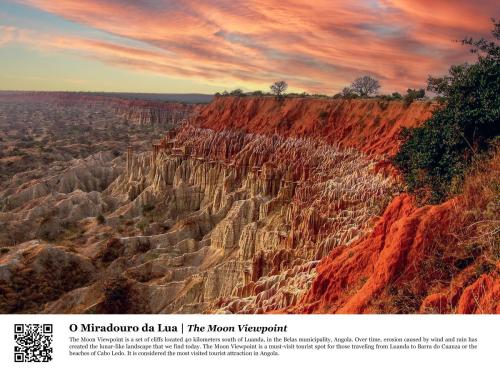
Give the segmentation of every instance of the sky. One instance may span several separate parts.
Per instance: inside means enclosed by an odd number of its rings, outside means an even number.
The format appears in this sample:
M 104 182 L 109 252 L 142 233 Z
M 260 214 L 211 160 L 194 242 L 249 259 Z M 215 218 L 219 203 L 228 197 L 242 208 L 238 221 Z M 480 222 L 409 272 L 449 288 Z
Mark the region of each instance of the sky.
M 408 88 L 425 87 L 428 75 L 443 75 L 451 64 L 461 63 L 471 58 L 466 48 L 456 42 L 467 36 L 488 36 L 491 28 L 491 18 L 500 16 L 499 0 L 193 0 L 0 0 L 0 90 L 41 90 L 179 93 L 211 93 L 238 88 L 245 90 L 268 90 L 271 83 L 278 80 L 289 82 L 289 91 L 334 94 L 361 75 L 370 75 L 380 80 L 383 92 L 404 91 Z

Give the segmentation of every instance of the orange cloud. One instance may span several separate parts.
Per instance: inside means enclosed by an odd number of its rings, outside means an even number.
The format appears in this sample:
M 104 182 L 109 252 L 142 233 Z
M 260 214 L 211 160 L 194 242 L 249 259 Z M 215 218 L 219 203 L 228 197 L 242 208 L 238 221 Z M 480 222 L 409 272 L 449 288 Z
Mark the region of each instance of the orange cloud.
M 409 0 L 370 0 L 355 2 L 344 0 L 283 0 L 279 1 L 259 0 L 236 1 L 231 0 L 203 1 L 186 0 L 173 2 L 120 0 L 57 0 L 23 0 L 22 2 L 73 21 L 125 38 L 124 43 L 57 36 L 47 36 L 42 44 L 46 48 L 57 48 L 71 51 L 112 64 L 179 77 L 190 77 L 232 86 L 238 85 L 261 86 L 281 78 L 288 80 L 292 90 L 336 92 L 360 74 L 372 74 L 380 79 L 385 91 L 403 90 L 409 87 L 424 86 L 427 75 L 443 73 L 451 63 L 461 63 L 467 56 L 466 51 L 453 41 L 468 35 L 486 34 L 489 28 L 488 17 L 498 10 L 493 1 L 485 0 L 472 2 L 464 0 L 451 1 Z M 142 47 L 130 47 L 134 42 Z

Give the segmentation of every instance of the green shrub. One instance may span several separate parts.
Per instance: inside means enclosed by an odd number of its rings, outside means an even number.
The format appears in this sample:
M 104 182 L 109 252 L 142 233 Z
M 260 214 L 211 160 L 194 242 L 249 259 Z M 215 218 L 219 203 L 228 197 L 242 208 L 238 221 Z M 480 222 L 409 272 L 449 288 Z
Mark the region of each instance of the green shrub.
M 147 203 L 143 205 L 142 208 L 143 213 L 145 213 L 153 211 L 155 207 L 154 205 L 150 203 Z
M 97 217 L 96 215 L 96 221 L 100 224 L 104 224 L 106 221 L 105 217 L 101 214 L 100 213 Z
M 103 291 L 104 297 L 102 304 L 103 313 L 112 314 L 123 314 L 128 312 L 130 308 L 130 286 L 128 281 L 124 277 L 116 276 L 106 281 L 103 287 Z
M 101 258 L 103 262 L 108 263 L 113 261 L 123 255 L 125 248 L 125 247 L 121 241 L 117 238 L 113 237 L 108 240 L 104 248 Z
M 405 105 L 408 106 L 415 100 L 418 99 L 424 98 L 425 96 L 425 90 L 423 89 L 408 89 L 407 91 L 407 95 L 405 95 L 404 100 Z
M 236 89 L 232 91 L 229 94 L 230 96 L 234 96 L 243 97 L 247 95 L 240 89 Z
M 343 99 L 354 99 L 359 97 L 360 96 L 349 87 L 345 87 L 342 91 L 341 94 Z
M 145 230 L 148 226 L 148 222 L 144 219 L 140 221 L 136 224 L 136 227 L 142 232 L 140 233 L 144 233 Z
M 393 92 L 392 94 L 392 98 L 395 100 L 400 100 L 404 97 L 398 92 Z
M 422 198 L 431 202 L 439 202 L 449 194 L 451 186 L 459 184 L 466 169 L 474 158 L 489 148 L 493 139 L 499 135 L 500 119 L 500 71 L 499 67 L 500 53 L 500 45 L 495 41 L 464 39 L 462 43 L 473 47 L 472 52 L 477 55 L 477 61 L 472 64 L 466 64 L 450 67 L 448 75 L 440 78 L 429 77 L 428 89 L 438 94 L 443 104 L 439 109 L 435 110 L 431 118 L 418 128 L 404 130 L 401 135 L 403 143 L 393 161 L 402 173 L 410 191 L 415 192 Z M 496 40 L 500 39 L 500 23 L 494 21 L 495 28 L 493 32 Z

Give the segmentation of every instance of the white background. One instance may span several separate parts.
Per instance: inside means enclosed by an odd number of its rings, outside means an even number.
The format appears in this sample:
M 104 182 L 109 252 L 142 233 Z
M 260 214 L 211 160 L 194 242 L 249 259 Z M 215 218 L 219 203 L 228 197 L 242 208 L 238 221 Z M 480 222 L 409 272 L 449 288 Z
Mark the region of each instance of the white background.
M 3 315 L 0 319 L 0 374 L 71 374 L 150 374 L 282 374 L 382 374 L 386 375 L 439 374 L 500 374 L 498 339 L 500 332 L 500 315 L 467 316 L 461 315 L 409 315 L 403 316 L 387 315 L 144 315 Z M 389 350 L 365 351 L 354 350 L 346 351 L 284 351 L 277 357 L 148 357 L 68 357 L 69 336 L 93 335 L 88 333 L 70 332 L 69 324 L 91 323 L 103 325 L 111 322 L 117 325 L 136 325 L 141 326 L 145 323 L 156 325 L 205 324 L 235 325 L 247 323 L 253 325 L 288 324 L 288 333 L 271 335 L 293 336 L 327 336 L 331 337 L 352 336 L 374 336 L 378 337 L 401 336 L 469 336 L 478 338 L 478 349 L 466 351 L 462 350 L 404 351 Z M 14 363 L 14 327 L 15 323 L 50 323 L 54 324 L 53 361 L 46 363 Z M 95 333 L 94 336 L 119 336 L 120 333 Z M 159 336 L 157 333 L 137 333 L 141 335 Z M 205 337 L 216 337 L 223 334 L 212 334 Z

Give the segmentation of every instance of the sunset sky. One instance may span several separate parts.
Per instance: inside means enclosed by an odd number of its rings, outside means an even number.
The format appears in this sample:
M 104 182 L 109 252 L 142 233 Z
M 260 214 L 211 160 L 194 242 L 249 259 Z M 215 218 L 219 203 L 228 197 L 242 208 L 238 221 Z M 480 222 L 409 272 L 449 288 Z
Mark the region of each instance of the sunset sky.
M 211 0 L 0 0 L 0 89 L 151 92 L 204 93 L 241 88 L 245 90 L 268 90 L 269 84 L 281 78 L 289 82 L 290 91 L 334 94 L 358 76 L 368 74 L 380 79 L 383 92 L 404 91 L 409 87 L 425 87 L 427 75 L 445 73 L 450 64 L 463 62 L 470 57 L 467 50 L 455 41 L 466 36 L 488 36 L 491 25 L 490 18 L 500 16 L 498 0 L 275 0 Z

